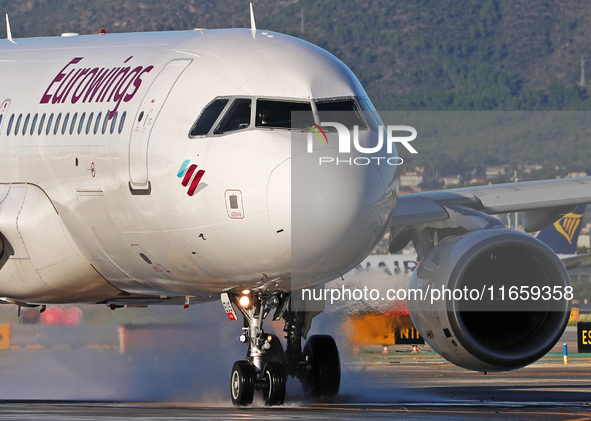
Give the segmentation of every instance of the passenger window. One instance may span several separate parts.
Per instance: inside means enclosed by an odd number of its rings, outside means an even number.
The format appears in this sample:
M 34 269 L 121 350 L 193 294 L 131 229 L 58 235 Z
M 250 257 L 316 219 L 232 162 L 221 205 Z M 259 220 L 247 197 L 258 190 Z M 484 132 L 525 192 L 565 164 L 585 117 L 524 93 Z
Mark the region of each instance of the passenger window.
M 225 107 L 229 100 L 230 99 L 225 98 L 223 99 L 217 99 L 212 102 L 204 109 L 196 122 L 190 132 L 190 136 L 197 136 L 206 135 L 211 129 L 213 125 Z
M 54 135 L 57 135 L 59 128 L 60 123 L 62 114 L 60 113 L 59 113 L 56 119 L 55 125 L 54 128 Z
M 34 114 L 36 115 L 33 118 L 32 125 L 31 123 L 30 135 L 32 136 L 34 133 L 38 117 L 38 114 Z
M 28 125 L 30 118 L 30 114 L 28 114 L 26 118 L 23 126 L 22 135 L 24 136 L 26 133 Z
M 62 135 L 64 135 L 67 129 L 67 127 L 70 115 L 68 112 L 65 117 L 64 122 L 62 128 Z
M 88 135 L 90 132 L 92 126 L 93 116 L 94 118 L 94 114 L 92 111 L 91 114 L 89 116 L 88 122 L 86 128 L 86 134 Z
M 49 117 L 47 126 L 46 131 L 46 135 L 49 135 L 51 128 L 54 116 L 53 112 Z
M 126 112 L 124 112 L 121 117 L 120 124 L 119 123 L 118 133 L 121 134 L 123 130 L 124 124 L 126 117 Z
M 244 129 L 250 127 L 251 107 L 251 99 L 237 99 L 232 103 L 231 107 L 214 133 L 219 134 Z
M 15 130 L 14 134 L 17 135 L 19 130 L 20 125 L 22 118 L 22 114 L 20 114 L 18 118 L 16 123 Z
M 105 115 L 105 117 L 103 123 L 102 130 L 102 134 L 105 134 L 106 132 L 107 127 L 109 119 L 110 112 L 108 111 Z
M 310 102 L 294 102 L 258 99 L 257 102 L 256 127 L 279 128 L 289 129 L 293 127 L 299 127 L 304 126 L 304 121 L 314 121 L 314 117 L 312 111 Z M 292 112 L 301 112 L 301 122 L 295 122 L 292 126 Z
M 75 129 L 77 118 L 78 114 L 76 113 L 75 113 L 72 119 L 72 121 L 70 127 L 69 134 L 72 135 Z
M 9 135 L 11 131 L 13 122 L 14 120 L 14 114 L 12 114 L 9 121 L 7 129 L 7 135 Z
M 83 129 L 84 125 L 85 117 L 86 117 L 86 113 L 83 113 L 81 116 L 80 121 L 78 127 L 77 134 L 79 134 L 80 135 Z
M 118 118 L 118 112 L 116 112 L 112 119 L 112 120 L 110 128 L 110 134 L 113 134 L 116 126 L 117 116 Z
M 94 128 L 94 134 L 97 134 L 99 126 L 100 126 L 100 122 L 102 114 L 102 112 L 99 112 L 99 114 L 97 116 L 96 122 Z
M 46 117 L 46 114 L 44 113 L 41 118 L 40 125 L 39 123 L 38 135 L 41 135 L 43 128 Z
M 317 102 L 317 106 L 319 117 L 321 122 L 337 122 L 343 124 L 350 129 L 356 125 L 361 129 L 367 128 L 360 111 L 356 103 L 353 99 L 348 99 L 344 100 L 337 100 L 321 101 Z

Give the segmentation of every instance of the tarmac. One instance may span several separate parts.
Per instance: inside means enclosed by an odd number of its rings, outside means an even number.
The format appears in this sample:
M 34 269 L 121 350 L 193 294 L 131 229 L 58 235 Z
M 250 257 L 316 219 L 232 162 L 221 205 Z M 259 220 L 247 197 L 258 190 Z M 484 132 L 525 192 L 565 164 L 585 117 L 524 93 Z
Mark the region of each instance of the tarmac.
M 568 328 L 557 346 L 539 361 L 523 369 L 511 372 L 482 374 L 461 369 L 447 362 L 425 346 L 414 353 L 409 345 L 390 346 L 387 354 L 382 353 L 382 346 L 362 347 L 360 351 L 342 350 L 343 379 L 340 395 L 331 400 L 311 401 L 304 397 L 297 382 L 289 379 L 287 403 L 279 407 L 266 408 L 258 398 L 250 408 L 233 408 L 229 398 L 229 368 L 233 360 L 241 357 L 238 346 L 220 348 L 219 339 L 199 342 L 197 352 L 189 353 L 184 348 L 165 353 L 162 347 L 151 350 L 128 350 L 122 354 L 117 339 L 120 332 L 112 327 L 86 327 L 82 333 L 76 328 L 52 326 L 24 326 L 14 329 L 12 348 L 0 351 L 0 398 L 0 420 L 105 420 L 156 419 L 160 420 L 247 419 L 291 420 L 295 419 L 328 420 L 388 419 L 417 420 L 431 419 L 456 420 L 472 419 L 561 420 L 591 420 L 591 355 L 576 353 L 576 328 Z M 567 343 L 570 354 L 567 365 L 563 363 L 562 343 Z

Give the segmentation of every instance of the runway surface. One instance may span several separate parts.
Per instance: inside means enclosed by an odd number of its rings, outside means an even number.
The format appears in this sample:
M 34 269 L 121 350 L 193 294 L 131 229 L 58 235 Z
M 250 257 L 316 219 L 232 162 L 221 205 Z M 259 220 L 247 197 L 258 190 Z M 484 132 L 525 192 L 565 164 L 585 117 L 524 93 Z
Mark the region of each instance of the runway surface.
M 495 408 L 474 406 L 466 408 L 426 406 L 416 407 L 409 406 L 325 405 L 315 405 L 294 407 L 233 409 L 184 405 L 180 406 L 133 404 L 56 403 L 51 405 L 45 404 L 27 404 L 23 407 L 10 404 L 2 405 L 0 419 L 43 420 L 102 420 L 106 419 L 129 420 L 139 419 L 148 420 L 286 420 L 358 420 L 362 419 L 377 420 L 393 419 L 402 420 L 465 420 L 483 418 L 493 420 L 590 420 L 591 413 L 575 408 Z
M 233 362 L 244 357 L 245 347 L 237 341 L 240 325 L 220 322 L 223 312 L 218 302 L 186 310 L 170 309 L 158 310 L 128 309 L 124 312 L 91 313 L 87 319 L 93 323 L 76 326 L 24 325 L 11 321 L 11 349 L 0 350 L 0 420 L 231 420 L 257 419 L 268 420 L 339 420 L 380 419 L 423 420 L 511 419 L 522 420 L 591 420 L 591 355 L 576 354 L 575 328 L 569 328 L 552 352 L 536 363 L 524 369 L 507 373 L 475 373 L 453 366 L 425 347 L 415 354 L 410 346 L 391 346 L 388 354 L 381 354 L 382 346 L 364 348 L 359 352 L 354 351 L 337 316 L 320 315 L 315 322 L 315 333 L 333 333 L 339 345 L 343 369 L 341 393 L 334 400 L 318 402 L 304 399 L 299 383 L 290 378 L 286 404 L 280 407 L 266 408 L 258 397 L 250 408 L 232 408 L 229 396 L 229 374 Z M 567 343 L 571 353 L 568 366 L 563 363 L 562 342 Z M 268 323 L 269 330 L 281 335 L 283 324 Z M 120 328 L 130 322 L 134 325 L 127 336 Z
M 286 405 L 266 409 L 258 399 L 252 407 L 236 409 L 230 404 L 227 376 L 213 375 L 198 367 L 197 360 L 176 354 L 155 356 L 151 354 L 121 355 L 117 349 L 82 346 L 77 349 L 42 349 L 32 347 L 0 353 L 0 370 L 3 380 L 0 384 L 1 395 L 15 397 L 0 402 L 0 420 L 135 420 L 203 420 L 207 419 L 330 420 L 387 419 L 416 420 L 512 419 L 519 420 L 591 420 L 591 355 L 571 354 L 568 365 L 564 365 L 562 354 L 552 352 L 537 363 L 518 371 L 485 375 L 464 370 L 451 365 L 427 349 L 414 354 L 408 346 L 391 347 L 388 354 L 367 351 L 352 355 L 343 355 L 343 382 L 340 396 L 330 401 L 309 401 L 303 397 L 297 383 L 290 380 Z M 563 340 L 568 343 L 572 352 L 576 351 L 574 329 L 569 329 L 553 351 L 561 350 Z M 71 400 L 54 400 L 58 396 L 70 396 Z M 204 387 L 205 382 L 211 382 L 211 388 Z

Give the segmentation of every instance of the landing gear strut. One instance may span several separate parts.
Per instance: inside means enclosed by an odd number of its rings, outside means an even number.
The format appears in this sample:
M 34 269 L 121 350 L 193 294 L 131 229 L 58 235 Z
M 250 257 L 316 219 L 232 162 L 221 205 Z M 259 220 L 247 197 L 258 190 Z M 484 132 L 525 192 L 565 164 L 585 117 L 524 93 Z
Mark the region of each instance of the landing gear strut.
M 231 320 L 237 320 L 232 304 L 239 309 L 244 318 L 244 326 L 240 341 L 248 345 L 248 349 L 246 359 L 234 363 L 231 375 L 231 391 L 232 401 L 235 406 L 245 406 L 252 403 L 255 390 L 261 390 L 265 405 L 282 405 L 285 399 L 287 376 L 295 377 L 301 382 L 306 395 L 313 397 L 337 395 L 340 387 L 340 361 L 337 347 L 333 337 L 326 335 L 315 335 L 310 337 L 302 351 L 301 340 L 306 336 L 311 324 L 311 320 L 317 313 L 288 310 L 290 296 L 288 292 L 261 290 L 244 290 L 239 293 L 222 293 L 222 302 L 227 313 Z M 265 319 L 274 310 L 273 320 L 284 319 L 287 344 L 285 352 L 279 338 L 264 333 L 263 326 Z

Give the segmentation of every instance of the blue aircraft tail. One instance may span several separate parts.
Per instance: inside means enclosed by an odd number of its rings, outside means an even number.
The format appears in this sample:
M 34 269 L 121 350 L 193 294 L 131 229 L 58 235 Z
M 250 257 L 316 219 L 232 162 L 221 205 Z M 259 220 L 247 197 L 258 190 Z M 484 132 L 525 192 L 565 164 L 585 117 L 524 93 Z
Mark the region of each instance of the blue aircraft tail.
M 580 205 L 570 213 L 566 215 L 556 222 L 538 233 L 536 237 L 547 245 L 557 254 L 575 254 L 576 252 L 578 238 L 582 227 L 582 222 L 585 209 L 585 205 Z

